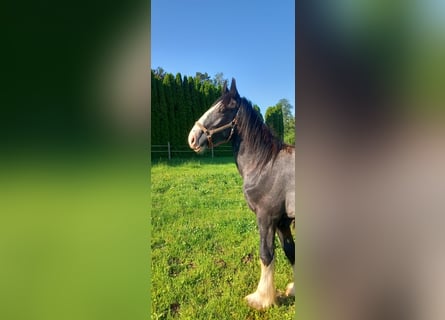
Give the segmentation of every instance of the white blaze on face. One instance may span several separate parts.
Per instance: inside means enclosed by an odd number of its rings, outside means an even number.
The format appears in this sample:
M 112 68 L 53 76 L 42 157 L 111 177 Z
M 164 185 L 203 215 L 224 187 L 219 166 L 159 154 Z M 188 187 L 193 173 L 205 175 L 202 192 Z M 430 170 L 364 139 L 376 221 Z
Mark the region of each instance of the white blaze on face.
M 202 131 L 195 123 L 189 134 L 188 139 L 189 146 L 193 149 L 199 149 L 199 143 L 198 141 Z M 220 101 L 210 108 L 196 121 L 203 125 L 211 114 L 222 105 L 222 101 Z

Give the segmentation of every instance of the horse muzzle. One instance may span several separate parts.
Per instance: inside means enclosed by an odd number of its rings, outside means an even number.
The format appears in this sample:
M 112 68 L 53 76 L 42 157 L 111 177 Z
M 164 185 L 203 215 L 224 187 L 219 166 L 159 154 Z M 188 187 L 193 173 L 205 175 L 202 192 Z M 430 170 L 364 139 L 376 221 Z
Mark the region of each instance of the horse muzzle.
M 204 134 L 201 129 L 197 126 L 195 125 L 191 130 L 188 137 L 188 143 L 190 148 L 197 153 L 199 153 L 204 150 L 203 149 L 202 145 L 202 141 L 201 141 Z

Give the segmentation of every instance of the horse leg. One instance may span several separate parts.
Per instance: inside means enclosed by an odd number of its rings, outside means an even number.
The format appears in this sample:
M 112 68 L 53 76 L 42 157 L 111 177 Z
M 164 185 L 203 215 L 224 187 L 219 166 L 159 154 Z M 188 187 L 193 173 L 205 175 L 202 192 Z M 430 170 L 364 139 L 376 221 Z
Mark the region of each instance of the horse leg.
M 274 247 L 275 225 L 268 219 L 262 219 L 259 214 L 258 223 L 260 234 L 260 256 L 261 274 L 259 283 L 256 291 L 253 293 L 245 297 L 248 303 L 252 308 L 259 309 L 264 309 L 276 303 L 276 293 L 274 283 Z
M 295 296 L 295 291 L 294 282 L 290 282 L 286 287 L 285 295 L 288 296 Z M 293 270 L 294 278 L 296 273 L 295 263 L 293 265 Z
M 287 220 L 281 222 L 277 227 L 277 233 L 281 243 L 283 249 L 287 258 L 293 267 L 294 275 L 295 278 L 295 245 L 293 237 L 291 232 L 290 227 L 291 220 L 287 219 Z M 286 291 L 285 292 L 286 296 L 294 296 L 295 294 L 294 282 L 290 282 L 286 287 Z

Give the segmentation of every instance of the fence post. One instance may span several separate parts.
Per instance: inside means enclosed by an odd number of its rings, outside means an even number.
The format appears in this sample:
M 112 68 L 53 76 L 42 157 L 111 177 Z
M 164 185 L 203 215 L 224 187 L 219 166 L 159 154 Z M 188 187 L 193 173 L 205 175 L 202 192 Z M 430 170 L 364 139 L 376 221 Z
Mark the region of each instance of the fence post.
M 171 160 L 171 152 L 170 143 L 169 141 L 167 147 L 168 145 L 168 159 Z

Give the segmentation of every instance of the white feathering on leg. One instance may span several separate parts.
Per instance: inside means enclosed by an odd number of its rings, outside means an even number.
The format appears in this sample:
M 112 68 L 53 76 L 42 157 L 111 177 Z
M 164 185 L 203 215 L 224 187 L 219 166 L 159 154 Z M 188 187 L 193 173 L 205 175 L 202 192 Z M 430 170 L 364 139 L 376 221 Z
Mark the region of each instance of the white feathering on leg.
M 276 304 L 276 292 L 274 284 L 274 260 L 268 265 L 270 266 L 265 266 L 260 260 L 261 268 L 261 275 L 257 290 L 253 293 L 245 297 L 248 303 L 252 308 L 259 309 L 264 309 L 272 305 Z
M 288 296 L 295 296 L 295 289 L 294 282 L 290 282 L 286 287 L 285 295 Z M 296 272 L 296 266 L 294 262 L 293 269 L 293 274 L 295 280 Z

